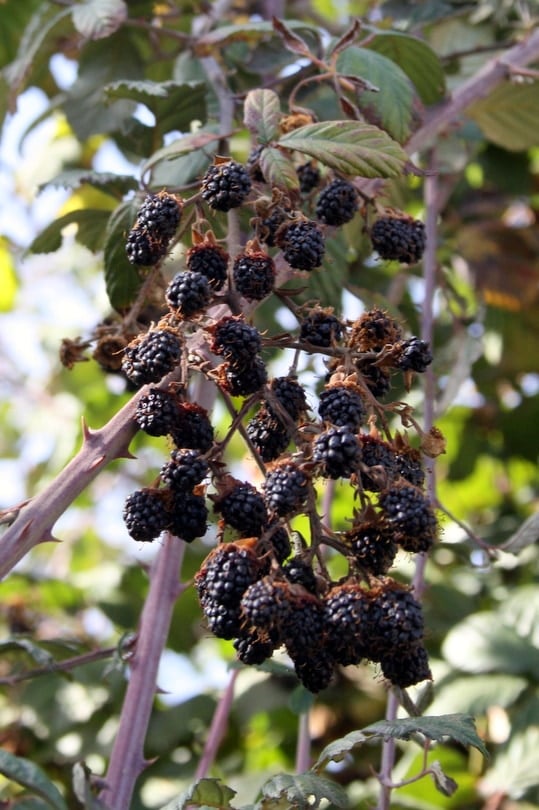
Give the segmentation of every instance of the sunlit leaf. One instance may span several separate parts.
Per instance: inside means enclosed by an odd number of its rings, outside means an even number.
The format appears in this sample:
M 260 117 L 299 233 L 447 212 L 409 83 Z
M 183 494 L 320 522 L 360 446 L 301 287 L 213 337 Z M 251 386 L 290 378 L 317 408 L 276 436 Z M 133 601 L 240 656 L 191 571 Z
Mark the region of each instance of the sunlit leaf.
M 365 177 L 395 177 L 403 174 L 409 159 L 400 145 L 388 136 L 385 132 L 374 126 L 354 121 L 342 121 L 338 120 L 306 125 L 282 136 L 279 140 L 280 145 L 311 156 L 333 169 L 349 176 L 358 175 Z
M 467 108 L 467 113 L 479 126 L 488 140 L 510 151 L 522 151 L 537 145 L 539 125 L 539 82 L 521 83 L 503 82 L 484 98 L 477 101 Z
M 309 810 L 309 808 L 318 808 L 323 800 L 327 800 L 338 808 L 347 808 L 349 804 L 347 794 L 341 786 L 329 779 L 310 773 L 296 775 L 280 774 L 272 778 L 262 786 L 262 798 L 256 806 L 262 810 L 270 810 L 274 807 L 282 807 L 281 803 L 284 798 L 290 805 L 298 810 Z
M 8 779 L 12 780 L 46 801 L 47 805 L 55 810 L 67 810 L 67 806 L 62 796 L 56 787 L 46 775 L 40 767 L 26 759 L 14 755 L 4 749 L 0 749 L 0 772 Z
M 443 742 L 448 739 L 456 741 L 465 746 L 474 746 L 487 758 L 488 752 L 482 740 L 478 737 L 473 717 L 462 714 L 449 714 L 435 717 L 409 717 L 391 721 L 385 720 L 372 724 L 363 729 L 364 734 L 376 735 L 381 737 L 408 740 L 413 736 L 419 734 L 424 736 L 431 740 Z
M 183 82 L 179 83 L 174 81 L 158 82 L 147 80 L 138 81 L 116 81 L 105 86 L 104 91 L 106 97 L 110 99 L 125 99 L 144 104 L 155 116 L 155 127 L 160 134 L 175 130 L 189 129 L 193 120 L 198 120 L 204 123 L 206 119 L 206 98 L 207 88 L 203 82 Z
M 33 253 L 48 253 L 56 251 L 61 247 L 63 238 L 62 233 L 67 226 L 75 223 L 78 227 L 76 236 L 77 240 L 93 252 L 103 246 L 105 229 L 110 212 L 102 209 L 80 209 L 71 212 L 55 220 L 41 232 L 31 244 L 29 250 Z
M 281 116 L 280 98 L 274 91 L 267 89 L 258 89 L 249 92 L 245 100 L 244 107 L 244 121 L 245 125 L 250 132 L 257 137 L 261 143 L 267 143 L 276 136 Z
M 88 39 L 98 39 L 107 37 L 119 28 L 127 18 L 127 7 L 124 0 L 84 0 L 72 8 L 73 25 L 82 36 Z
M 73 189 L 77 188 L 84 184 L 88 184 L 118 199 L 122 199 L 125 194 L 129 191 L 137 188 L 138 184 L 134 177 L 130 175 L 115 174 L 110 172 L 98 172 L 90 170 L 78 169 L 72 169 L 63 171 L 41 186 L 40 190 L 47 187 L 61 187 Z
M 128 202 L 121 205 L 113 213 L 108 221 L 104 248 L 105 278 L 107 292 L 111 304 L 116 310 L 121 311 L 130 306 L 133 302 L 142 282 L 136 268 L 128 261 L 125 249 L 126 237 L 135 220 L 136 211 L 134 209 L 133 204 Z
M 509 539 L 503 543 L 501 547 L 505 551 L 516 554 L 526 547 L 533 545 L 539 542 L 539 511 L 529 517 Z
M 445 76 L 442 65 L 438 56 L 435 52 L 424 40 L 395 31 L 387 32 L 378 31 L 374 37 L 368 39 L 365 47 L 386 57 L 396 63 L 412 82 L 424 104 L 432 104 L 438 102 L 445 94 Z
M 339 761 L 346 757 L 349 753 L 357 747 L 362 745 L 371 738 L 361 731 L 353 731 L 343 737 L 333 741 L 324 748 L 315 764 L 313 766 L 313 770 L 318 771 L 324 768 L 331 761 Z

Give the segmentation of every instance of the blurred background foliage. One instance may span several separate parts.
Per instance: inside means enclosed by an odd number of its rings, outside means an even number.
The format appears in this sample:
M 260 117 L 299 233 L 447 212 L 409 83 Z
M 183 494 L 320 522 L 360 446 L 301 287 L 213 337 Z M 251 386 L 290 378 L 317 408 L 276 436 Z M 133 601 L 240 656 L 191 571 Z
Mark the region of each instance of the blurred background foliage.
M 153 187 L 187 187 L 203 174 L 215 147 L 190 148 L 192 135 L 216 133 L 217 100 L 203 70 L 203 59 L 215 57 L 239 100 L 250 87 L 277 85 L 283 104 L 300 77 L 311 75 L 314 69 L 285 48 L 269 22 L 270 11 L 285 13 L 284 4 L 243 0 L 228 4 L 217 19 L 203 3 L 104 0 L 78 3 L 6 0 L 0 4 L 1 115 L 4 120 L 2 187 L 4 210 L 0 216 L 1 507 L 8 511 L 47 485 L 81 446 L 81 416 L 93 428 L 105 424 L 131 396 L 122 377 L 106 372 L 90 357 L 69 371 L 58 362 L 62 338 L 85 339 L 95 326 L 131 300 L 139 282 L 124 257 L 122 241 L 133 220 L 141 176 Z M 426 779 L 393 792 L 393 807 L 526 810 L 539 806 L 539 605 L 538 572 L 539 262 L 539 85 L 532 77 L 504 86 L 470 108 L 465 118 L 441 137 L 433 149 L 441 198 L 435 314 L 436 423 L 447 439 L 447 452 L 435 461 L 443 533 L 428 562 L 424 603 L 434 687 L 417 695 L 428 714 L 472 713 L 491 754 L 489 762 L 456 744 L 438 745 L 432 755 L 460 785 L 454 796 L 444 796 Z M 166 441 L 138 435 L 131 446 L 137 462 L 114 462 L 76 501 L 55 527 L 61 543 L 36 548 L 0 586 L 0 748 L 39 765 L 60 789 L 69 807 L 77 806 L 71 783 L 71 766 L 82 759 L 95 774 L 104 773 L 121 706 L 128 661 L 129 637 L 136 629 L 147 588 L 147 568 L 156 552 L 131 541 L 120 518 L 123 500 L 130 491 L 153 480 L 167 451 Z M 353 16 L 363 18 L 371 46 L 344 54 L 346 70 L 361 69 L 382 89 L 373 116 L 404 143 L 430 107 L 536 24 L 537 7 L 532 2 L 339 2 L 286 2 L 286 22 L 321 55 Z M 146 747 L 150 764 L 139 779 L 132 810 L 159 808 L 192 782 L 217 701 L 234 657 L 231 643 L 209 637 L 192 587 L 177 600 Z M 298 719 L 307 699 L 284 668 L 273 671 L 241 670 L 228 729 L 212 773 L 237 790 L 236 803 L 253 801 L 262 782 L 276 771 L 293 771 Z M 325 274 L 312 274 L 304 300 L 319 299 L 351 320 L 373 304 L 381 304 L 418 334 L 424 288 L 420 268 L 373 261 L 359 215 L 329 243 Z M 378 671 L 363 667 L 347 669 L 309 708 L 314 756 L 329 742 L 384 716 L 386 693 Z M 379 788 L 371 776 L 380 759 L 375 745 L 335 763 L 330 776 L 348 788 L 353 807 L 371 807 Z M 379 202 L 424 217 L 423 182 L 415 177 L 388 181 Z M 324 119 L 342 117 L 334 96 L 324 84 L 309 83 L 296 99 Z M 48 805 L 12 779 L 0 779 L 2 807 L 41 808 Z M 288 329 L 290 316 L 273 296 L 256 311 L 257 325 L 272 332 Z M 401 749 L 393 780 L 406 779 L 421 768 L 422 752 L 411 743 Z M 187 548 L 182 577 L 189 583 L 211 546 L 212 533 Z M 331 525 L 343 529 L 351 515 L 345 488 L 336 487 L 331 506 Z M 315 392 L 325 369 L 311 358 L 301 371 L 301 380 Z M 410 392 L 394 389 L 390 397 L 411 402 L 420 421 L 424 397 L 417 382 Z M 245 477 L 257 474 L 245 466 L 243 444 L 230 442 L 231 465 Z M 241 128 L 230 141 L 233 156 L 245 161 L 251 144 Z M 417 38 L 427 51 L 402 50 L 396 36 Z M 394 575 L 409 582 L 413 562 L 403 555 Z M 229 419 L 217 404 L 214 417 L 217 434 L 224 435 Z M 182 264 L 182 245 L 164 267 L 170 278 Z M 274 351 L 271 367 L 281 371 L 290 361 Z M 499 547 L 491 557 L 480 544 Z M 329 560 L 338 576 L 340 559 Z M 65 662 L 84 655 L 75 668 Z

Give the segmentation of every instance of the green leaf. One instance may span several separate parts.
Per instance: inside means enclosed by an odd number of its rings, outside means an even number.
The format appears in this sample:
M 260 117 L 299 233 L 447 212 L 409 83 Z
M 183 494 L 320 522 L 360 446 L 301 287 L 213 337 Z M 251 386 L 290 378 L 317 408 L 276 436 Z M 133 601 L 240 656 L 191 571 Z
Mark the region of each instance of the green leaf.
M 359 175 L 365 177 L 396 177 L 403 174 L 408 163 L 408 157 L 400 145 L 377 127 L 359 122 L 338 120 L 306 125 L 282 136 L 278 141 L 281 146 L 296 150 L 317 159 L 322 163 L 337 171 L 350 176 Z
M 193 46 L 194 52 L 197 56 L 202 57 L 214 55 L 216 51 L 234 42 L 245 42 L 251 44 L 255 44 L 260 41 L 275 36 L 274 28 L 271 22 L 262 21 L 260 22 L 251 22 L 241 25 L 227 25 L 213 29 L 212 31 L 198 38 Z M 303 31 L 319 39 L 317 29 L 301 21 L 287 19 L 286 24 L 291 31 Z
M 444 741 L 448 738 L 466 746 L 472 746 L 479 750 L 485 757 L 490 756 L 483 742 L 477 735 L 474 718 L 468 715 L 460 714 L 449 714 L 435 717 L 411 717 L 390 721 L 384 720 L 370 725 L 362 730 L 365 734 L 380 736 L 385 739 L 392 738 L 408 740 L 417 733 L 435 741 Z
M 280 100 L 278 95 L 274 91 L 267 89 L 256 89 L 247 94 L 244 105 L 244 123 L 248 130 L 262 143 L 267 143 L 277 136 L 281 113 Z
M 256 806 L 262 810 L 269 810 L 273 807 L 282 807 L 281 800 L 285 799 L 294 808 L 298 810 L 312 810 L 318 808 L 323 800 L 327 800 L 338 808 L 347 808 L 349 804 L 347 795 L 343 788 L 332 780 L 310 773 L 297 775 L 281 774 L 275 776 L 262 786 L 262 798 Z
M 144 104 L 154 115 L 156 120 L 155 127 L 156 131 L 161 134 L 175 130 L 188 129 L 194 120 L 198 120 L 204 123 L 207 117 L 206 102 L 206 95 L 207 89 L 205 83 L 197 81 L 183 82 L 179 83 L 174 81 L 158 82 L 148 80 L 134 81 L 122 81 L 111 82 L 104 87 L 105 97 L 111 99 L 126 99 Z
M 361 731 L 353 731 L 343 737 L 333 741 L 324 748 L 315 764 L 311 768 L 317 772 L 325 768 L 330 761 L 340 761 L 355 748 L 367 742 L 370 738 Z
M 444 772 L 439 762 L 435 761 L 429 764 L 430 773 L 433 779 L 437 790 L 446 796 L 452 796 L 458 788 L 458 783 Z
M 126 202 L 118 207 L 111 215 L 108 222 L 104 250 L 105 278 L 107 293 L 112 307 L 120 312 L 126 309 L 132 304 L 141 285 L 142 281 L 135 267 L 129 263 L 125 249 L 126 238 L 135 220 L 137 208 L 132 202 Z
M 459 677 L 438 686 L 435 699 L 428 709 L 434 714 L 448 711 L 468 713 L 475 716 L 485 713 L 490 707 L 494 705 L 506 708 L 514 704 L 527 687 L 528 681 L 524 678 L 507 674 L 484 674 L 479 678 L 475 676 Z
M 539 678 L 539 649 L 528 640 L 517 635 L 512 628 L 503 625 L 500 617 L 497 613 L 484 611 L 470 616 L 451 630 L 445 639 L 442 649 L 444 655 L 451 665 L 462 671 L 474 673 L 489 672 L 502 672 L 516 674 L 531 674 Z
M 399 66 L 389 59 L 377 52 L 353 46 L 338 56 L 337 68 L 341 74 L 365 78 L 379 88 L 377 92 L 359 91 L 358 103 L 363 114 L 371 123 L 379 125 L 400 143 L 406 142 L 411 133 L 412 111 L 414 92 L 409 79 Z
M 513 736 L 505 749 L 498 753 L 494 764 L 482 778 L 482 786 L 488 796 L 501 791 L 512 799 L 521 799 L 529 788 L 539 785 L 539 770 L 537 766 L 537 752 L 539 748 L 539 727 L 531 726 L 522 733 Z
M 397 64 L 413 83 L 421 100 L 425 104 L 433 104 L 443 98 L 446 89 L 444 71 L 438 56 L 425 41 L 402 33 L 392 32 L 379 32 L 373 38 L 368 40 L 365 47 L 383 55 Z
M 217 132 L 207 131 L 202 130 L 198 132 L 184 136 L 174 141 L 165 147 L 156 151 L 142 166 L 141 172 L 142 178 L 159 163 L 173 160 L 183 155 L 189 154 L 197 150 L 203 150 L 207 145 L 220 139 L 221 135 Z
M 0 651 L 6 652 L 14 650 L 21 650 L 25 652 L 41 667 L 46 667 L 50 666 L 54 663 L 54 659 L 52 655 L 29 639 L 25 638 L 11 638 L 0 643 Z
M 0 772 L 7 778 L 26 788 L 34 794 L 47 802 L 48 806 L 58 810 L 67 810 L 67 806 L 61 794 L 54 784 L 38 766 L 26 759 L 14 755 L 0 748 Z
M 504 551 L 516 554 L 528 546 L 534 545 L 539 542 L 539 511 L 529 517 L 509 539 L 500 546 Z
M 123 175 L 106 172 L 98 172 L 90 170 L 80 169 L 72 169 L 63 171 L 39 187 L 39 191 L 49 187 L 62 187 L 71 189 L 75 189 L 86 183 L 120 200 L 127 192 L 138 188 L 138 184 L 134 177 L 130 175 Z
M 263 175 L 267 183 L 289 191 L 299 189 L 299 179 L 294 165 L 290 157 L 281 150 L 271 147 L 263 149 L 259 159 L 260 167 Z
M 522 151 L 537 145 L 537 135 L 539 128 L 539 82 L 517 84 L 508 82 L 500 84 L 485 98 L 473 103 L 466 111 L 482 130 L 487 139 L 509 151 Z
M 230 802 L 236 794 L 236 791 L 224 784 L 219 779 L 211 778 L 203 778 L 191 786 L 176 799 L 164 806 L 161 810 L 182 810 L 188 806 L 219 808 L 219 810 L 225 810 L 233 807 Z
M 87 39 L 99 39 L 108 37 L 114 32 L 126 21 L 128 13 L 126 3 L 122 0 L 84 0 L 73 8 L 72 12 L 73 24 L 80 34 Z
M 70 212 L 55 220 L 40 233 L 27 249 L 33 253 L 48 253 L 57 251 L 62 246 L 62 232 L 65 227 L 74 223 L 78 226 L 76 237 L 77 241 L 86 246 L 90 251 L 95 252 L 103 246 L 105 228 L 111 212 L 101 209 L 81 209 Z

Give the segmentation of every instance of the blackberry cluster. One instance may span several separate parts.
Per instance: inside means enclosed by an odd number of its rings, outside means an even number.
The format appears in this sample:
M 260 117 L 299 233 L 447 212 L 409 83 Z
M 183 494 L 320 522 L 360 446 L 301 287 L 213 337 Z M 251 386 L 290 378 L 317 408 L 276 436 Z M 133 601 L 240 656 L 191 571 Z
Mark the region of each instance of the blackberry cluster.
M 321 475 L 330 479 L 347 478 L 357 471 L 361 456 L 361 449 L 356 434 L 347 426 L 341 427 L 332 427 L 318 435 L 313 444 L 313 461 L 320 466 Z
M 359 196 L 357 191 L 353 184 L 343 179 L 335 179 L 324 188 L 319 195 L 316 204 L 316 214 L 318 219 L 327 225 L 336 227 L 341 226 L 353 219 L 359 207 Z
M 275 280 L 275 267 L 273 259 L 261 251 L 252 250 L 238 255 L 235 259 L 233 265 L 233 275 L 235 290 L 248 301 L 260 301 L 266 297 L 273 291 Z
M 188 494 L 184 492 L 176 492 L 173 500 L 171 521 L 169 528 L 172 533 L 186 542 L 191 542 L 196 539 L 201 537 L 205 534 L 207 527 L 208 509 L 203 495 L 194 494 Z
M 359 664 L 363 659 L 368 657 L 366 631 L 369 625 L 369 601 L 367 592 L 354 582 L 350 582 L 334 586 L 324 598 L 325 620 L 326 631 L 334 661 L 342 666 L 355 665 Z
M 282 570 L 287 580 L 293 584 L 299 584 L 312 594 L 316 596 L 318 588 L 316 576 L 310 563 L 298 556 L 295 556 L 282 566 Z
M 263 486 L 265 502 L 270 512 L 281 517 L 290 515 L 298 511 L 307 499 L 309 491 L 309 479 L 306 473 L 297 465 L 292 462 L 288 462 L 276 466 L 267 473 Z
M 192 247 L 187 251 L 186 258 L 186 266 L 189 271 L 200 274 L 206 278 L 211 289 L 217 291 L 221 290 L 225 285 L 227 278 L 227 272 L 229 260 L 229 255 L 226 250 L 214 243 L 205 241 Z
M 371 229 L 370 236 L 373 247 L 383 260 L 396 260 L 404 263 L 411 264 L 419 262 L 422 257 L 425 247 L 425 227 L 423 223 L 410 217 L 393 217 L 385 216 L 376 220 Z
M 275 206 L 268 215 L 268 216 L 261 219 L 258 230 L 259 230 L 259 239 L 269 247 L 274 247 L 276 244 L 276 238 L 277 232 L 281 225 L 287 221 L 288 217 L 288 212 L 281 207 Z
M 224 494 L 215 500 L 214 509 L 222 515 L 224 521 L 239 532 L 241 537 L 251 537 L 260 535 L 268 522 L 268 515 L 264 498 L 251 483 L 241 483 L 235 482 Z
M 245 201 L 251 190 L 251 180 L 248 170 L 241 164 L 229 159 L 229 161 L 217 163 L 209 167 L 202 180 L 201 189 L 202 197 L 212 209 L 223 212 L 239 207 Z
M 423 468 L 420 452 L 412 447 L 408 447 L 396 452 L 397 467 L 399 475 L 409 483 L 421 489 L 424 485 L 425 481 L 425 472 Z
M 204 408 L 195 403 L 181 402 L 178 406 L 176 423 L 171 431 L 171 435 L 175 445 L 179 448 L 195 449 L 202 453 L 207 452 L 212 446 L 214 439 L 214 429 Z
M 207 277 L 201 273 L 189 271 L 180 271 L 173 278 L 167 287 L 165 295 L 166 301 L 170 308 L 175 314 L 184 318 L 190 318 L 204 311 L 207 307 L 211 298 L 211 288 Z
M 148 267 L 155 265 L 159 260 L 165 256 L 168 249 L 168 243 L 162 240 L 157 240 L 150 235 L 146 230 L 134 226 L 129 232 L 126 241 L 126 254 L 129 262 L 135 266 Z
M 380 493 L 378 504 L 382 511 L 384 523 L 391 529 L 396 543 L 406 551 L 414 553 L 429 551 L 435 541 L 437 533 L 437 521 L 429 499 L 417 488 L 407 483 L 397 483 Z
M 325 241 L 323 233 L 317 223 L 309 220 L 302 219 L 295 221 L 285 222 L 279 228 L 275 237 L 276 244 L 281 248 L 285 261 L 294 269 L 309 271 L 321 266 L 325 252 Z
M 127 257 L 131 264 L 139 266 L 151 266 L 157 263 L 167 252 L 168 246 L 178 227 L 180 222 L 183 204 L 181 199 L 165 191 L 161 191 L 157 194 L 148 194 L 138 211 L 135 223 L 129 232 L 126 242 L 126 251 Z
M 335 384 L 327 387 L 320 395 L 318 412 L 321 419 L 335 426 L 345 426 L 357 431 L 366 419 L 366 410 L 364 401 L 356 386 L 341 384 Z
M 301 321 L 300 330 L 300 341 L 322 348 L 329 348 L 343 339 L 344 329 L 342 324 L 339 319 L 328 310 L 320 309 L 312 312 Z
M 133 385 L 140 387 L 146 384 L 158 382 L 178 365 L 182 355 L 183 341 L 177 332 L 166 329 L 155 329 L 147 332 L 143 335 L 136 338 L 125 347 L 121 368 L 123 372 Z

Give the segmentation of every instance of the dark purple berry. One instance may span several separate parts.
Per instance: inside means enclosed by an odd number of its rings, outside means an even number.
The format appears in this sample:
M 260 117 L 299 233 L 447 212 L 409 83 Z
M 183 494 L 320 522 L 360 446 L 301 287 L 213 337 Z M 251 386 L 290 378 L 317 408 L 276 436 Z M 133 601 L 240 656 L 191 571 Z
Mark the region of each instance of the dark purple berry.
M 282 570 L 286 578 L 290 583 L 302 585 L 306 590 L 315 595 L 317 594 L 317 580 L 311 564 L 297 556 L 295 556 L 282 566 Z
M 137 214 L 137 225 L 144 228 L 155 238 L 169 241 L 174 235 L 180 222 L 183 204 L 179 198 L 165 191 L 154 194 L 148 194 L 144 200 Z
M 303 194 L 308 194 L 312 191 L 319 185 L 321 177 L 320 171 L 312 160 L 306 163 L 299 166 L 296 171 L 299 179 L 300 191 Z
M 259 536 L 269 520 L 264 499 L 254 486 L 247 482 L 235 484 L 221 497 L 216 500 L 214 506 L 215 511 L 220 512 L 225 522 L 232 527 L 240 532 L 241 536 L 246 537 Z
M 386 574 L 394 562 L 397 552 L 397 546 L 394 542 L 392 532 L 386 527 L 382 521 L 366 521 L 356 525 L 345 533 L 346 539 L 351 551 L 354 562 L 361 572 L 379 576 Z
M 378 219 L 372 227 L 370 235 L 373 247 L 383 260 L 395 260 L 410 264 L 417 263 L 422 257 L 425 247 L 425 227 L 423 223 L 410 217 L 392 217 L 386 216 Z
M 279 516 L 286 516 L 297 512 L 304 504 L 308 496 L 310 480 L 308 475 L 297 465 L 291 461 L 275 467 L 267 473 L 263 486 L 265 501 L 268 507 L 269 511 Z
M 229 259 L 229 254 L 221 246 L 211 243 L 203 242 L 192 247 L 187 251 L 186 258 L 186 266 L 189 271 L 201 274 L 207 279 L 210 286 L 213 290 L 221 290 L 224 286 L 227 279 L 227 271 Z
M 135 419 L 140 429 L 153 437 L 170 435 L 177 425 L 179 400 L 176 394 L 171 391 L 151 387 L 147 394 L 143 394 L 138 401 L 135 415 Z
M 201 456 L 197 450 L 189 449 L 176 449 L 171 451 L 170 456 L 170 460 L 162 466 L 160 474 L 161 480 L 170 488 L 177 492 L 187 493 L 193 490 L 194 487 L 201 483 L 208 473 L 209 467 L 207 461 Z
M 262 567 L 262 563 L 250 541 L 244 542 L 240 541 L 236 543 L 226 543 L 218 545 L 208 555 L 194 578 L 194 584 L 200 599 L 208 598 L 220 604 L 232 607 L 239 608 L 242 597 L 247 588 L 259 579 Z
M 275 267 L 272 257 L 260 251 L 252 251 L 240 254 L 235 259 L 233 265 L 233 276 L 235 288 L 239 294 L 249 301 L 260 301 L 269 295 L 273 291 L 275 280 Z
M 369 592 L 369 631 L 368 638 L 369 658 L 374 661 L 379 661 L 385 656 L 395 654 L 398 650 L 407 651 L 412 645 L 421 641 L 424 635 L 424 620 L 421 605 L 407 587 L 389 578 Z
M 123 518 L 129 535 L 138 542 L 150 542 L 156 539 L 163 531 L 169 527 L 171 516 L 169 511 L 166 493 L 152 488 L 144 488 L 134 492 L 127 496 L 123 510 Z
M 425 474 L 420 451 L 410 447 L 397 453 L 397 465 L 398 473 L 407 481 L 411 484 L 419 488 L 423 488 L 425 481 Z
M 262 631 L 257 627 L 246 630 L 242 628 L 240 636 L 234 640 L 233 645 L 236 651 L 238 660 L 247 665 L 259 665 L 271 657 L 276 647 L 275 643 Z
M 172 509 L 172 518 L 170 526 L 170 531 L 176 536 L 181 538 L 186 542 L 191 542 L 195 539 L 201 537 L 205 534 L 207 527 L 208 510 L 203 496 L 179 491 L 175 493 Z
M 284 258 L 292 268 L 307 271 L 311 271 L 321 266 L 325 252 L 325 242 L 324 235 L 320 227 L 315 222 L 307 220 L 299 220 L 281 224 L 275 237 L 277 245 L 281 248 Z
M 283 628 L 287 620 L 290 607 L 290 598 L 288 585 L 284 582 L 276 579 L 269 574 L 249 586 L 243 594 L 241 601 L 241 612 L 247 626 L 260 628 L 270 633 L 273 639 L 281 640 Z
M 336 426 L 347 426 L 356 431 L 364 423 L 367 414 L 362 396 L 355 387 L 342 384 L 335 384 L 325 389 L 320 395 L 318 412 L 322 420 Z
M 210 301 L 211 291 L 208 279 L 203 274 L 189 271 L 181 271 L 176 274 L 168 285 L 165 295 L 166 301 L 172 311 L 185 318 L 190 318 L 206 309 Z
M 361 449 L 360 482 L 364 490 L 378 492 L 390 485 L 397 476 L 397 460 L 395 451 L 389 444 L 376 436 L 368 434 L 361 434 L 359 438 Z
M 391 381 L 389 373 L 382 367 L 375 365 L 374 361 L 369 359 L 365 359 L 357 362 L 356 366 L 357 370 L 367 388 L 368 388 L 375 398 L 380 399 L 384 397 L 389 391 L 391 387 Z
M 406 483 L 398 483 L 381 492 L 379 499 L 379 505 L 382 511 L 384 522 L 393 533 L 394 539 L 403 549 L 414 553 L 429 551 L 437 537 L 437 520 L 429 500 L 419 489 Z
M 215 164 L 209 167 L 203 178 L 201 186 L 202 197 L 212 209 L 219 211 L 226 212 L 241 205 L 247 197 L 251 189 L 251 181 L 248 170 L 241 164 L 231 160 Z
M 156 239 L 144 228 L 139 227 L 135 225 L 129 232 L 126 241 L 126 253 L 129 262 L 135 266 L 150 267 L 156 264 L 162 257 L 166 255 L 168 247 L 168 241 Z
M 313 461 L 320 466 L 320 472 L 322 476 L 334 479 L 342 477 L 347 478 L 357 471 L 361 457 L 361 451 L 357 436 L 351 428 L 345 427 L 333 427 L 323 432 L 316 437 L 313 446 Z
M 213 326 L 209 330 L 212 336 L 210 347 L 211 351 L 222 356 L 233 365 L 243 367 L 250 366 L 255 356 L 260 352 L 262 345 L 261 336 L 259 330 L 245 322 L 243 316 L 225 316 Z
M 342 340 L 343 336 L 343 326 L 336 316 L 324 310 L 319 310 L 313 312 L 301 322 L 300 331 L 300 341 L 305 342 L 317 347 L 328 348 Z
M 336 663 L 345 666 L 360 663 L 363 658 L 367 657 L 367 651 L 364 635 L 369 625 L 369 602 L 367 594 L 360 586 L 353 583 L 344 583 L 333 588 L 324 596 L 325 613 L 324 620 L 327 637 L 327 648 L 331 653 Z
M 276 377 L 271 380 L 270 385 L 271 392 L 281 407 L 293 421 L 297 421 L 306 411 L 308 407 L 305 392 L 301 385 L 294 379 L 290 377 Z M 267 409 L 279 419 L 279 412 L 277 408 L 272 407 L 271 401 L 268 400 Z
M 218 379 L 220 386 L 232 396 L 246 396 L 256 393 L 267 382 L 268 376 L 266 366 L 261 357 L 257 356 L 252 356 L 250 365 L 237 365 L 233 363 L 225 362 L 219 368 L 219 374 Z
M 394 685 L 404 688 L 414 685 L 423 681 L 432 679 L 432 674 L 429 665 L 427 652 L 423 645 L 420 643 L 414 645 L 407 649 L 400 650 L 384 655 L 381 659 L 380 663 L 383 675 Z
M 183 342 L 178 334 L 172 331 L 164 329 L 155 329 L 147 332 L 142 336 L 138 337 L 125 347 L 122 363 L 122 370 L 129 380 L 135 385 L 139 387 L 145 384 L 159 381 L 177 366 L 181 358 Z
M 176 422 L 170 432 L 175 445 L 179 448 L 195 449 L 203 453 L 207 452 L 213 444 L 214 432 L 206 410 L 196 403 L 179 402 L 177 410 Z
M 287 428 L 269 411 L 265 407 L 261 407 L 257 413 L 248 422 L 246 428 L 246 432 L 253 446 L 264 462 L 269 462 L 278 458 L 286 449 L 290 442 L 291 438 Z
M 404 341 L 397 347 L 399 350 L 395 363 L 395 367 L 403 371 L 414 371 L 422 374 L 432 362 L 433 356 L 428 343 L 415 336 Z
M 259 239 L 269 247 L 275 247 L 275 242 L 276 234 L 280 226 L 287 220 L 288 214 L 283 208 L 275 207 L 268 216 L 260 221 L 259 230 Z
M 335 179 L 320 192 L 316 204 L 316 214 L 319 220 L 330 226 L 341 226 L 353 219 L 359 206 L 359 196 L 357 191 L 353 184 L 348 181 L 341 179 Z

